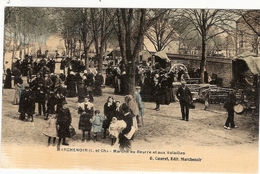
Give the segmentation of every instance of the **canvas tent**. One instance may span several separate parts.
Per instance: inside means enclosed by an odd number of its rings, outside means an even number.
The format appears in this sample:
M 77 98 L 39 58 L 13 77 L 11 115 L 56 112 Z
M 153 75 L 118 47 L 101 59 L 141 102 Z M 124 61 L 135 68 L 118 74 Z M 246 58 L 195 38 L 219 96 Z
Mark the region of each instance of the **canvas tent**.
M 249 89 L 256 85 L 258 83 L 258 79 L 260 74 L 260 56 L 259 58 L 256 54 L 249 52 L 245 52 L 243 53 L 238 55 L 234 57 L 233 56 L 232 65 L 233 85 L 234 86 L 235 86 L 242 89 L 248 88 Z
M 234 71 L 232 72 L 236 73 L 240 72 L 241 73 L 245 71 L 250 70 L 252 74 L 257 75 L 260 73 L 260 56 L 259 58 L 256 54 L 249 52 L 245 52 L 243 53 L 238 55 L 234 57 L 233 56 L 232 66 Z
M 167 55 L 164 51 L 158 51 L 160 52 L 156 52 L 154 55 L 155 59 L 155 62 L 157 62 L 162 66 L 160 67 L 165 68 L 168 66 L 166 65 L 170 63 L 170 60 Z
M 167 62 L 170 62 L 170 60 L 167 55 L 164 51 L 161 51 L 157 52 L 153 55 Z

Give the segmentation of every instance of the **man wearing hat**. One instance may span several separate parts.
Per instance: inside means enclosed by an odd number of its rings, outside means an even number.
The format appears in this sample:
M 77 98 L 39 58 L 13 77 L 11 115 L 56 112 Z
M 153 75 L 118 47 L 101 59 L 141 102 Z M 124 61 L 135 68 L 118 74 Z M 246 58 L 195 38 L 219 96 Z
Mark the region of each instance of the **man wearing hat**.
M 182 115 L 182 119 L 180 120 L 184 120 L 189 121 L 189 107 L 192 101 L 193 101 L 190 89 L 186 86 L 186 82 L 184 81 L 181 82 L 182 86 L 180 87 L 179 87 L 176 93 L 177 98 L 179 99 L 181 110 Z

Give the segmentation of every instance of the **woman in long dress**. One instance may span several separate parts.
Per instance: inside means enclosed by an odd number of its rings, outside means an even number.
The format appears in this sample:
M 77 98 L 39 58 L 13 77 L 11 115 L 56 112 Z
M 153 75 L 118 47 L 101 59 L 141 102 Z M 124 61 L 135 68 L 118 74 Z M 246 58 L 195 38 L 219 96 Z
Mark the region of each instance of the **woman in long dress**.
M 58 145 L 58 149 L 60 146 L 61 140 L 62 138 L 62 145 L 68 146 L 70 144 L 66 143 L 66 138 L 71 136 L 69 131 L 70 125 L 72 121 L 71 114 L 69 109 L 66 105 L 67 103 L 68 102 L 64 101 L 61 103 L 63 104 L 62 108 L 58 111 L 57 120 L 56 125 L 57 123 L 57 133 L 59 138 Z
M 12 75 L 11 70 L 9 68 L 6 70 L 6 74 L 4 84 L 4 89 L 11 89 L 12 87 L 11 82 L 12 78 L 11 80 L 12 76 L 11 78 Z

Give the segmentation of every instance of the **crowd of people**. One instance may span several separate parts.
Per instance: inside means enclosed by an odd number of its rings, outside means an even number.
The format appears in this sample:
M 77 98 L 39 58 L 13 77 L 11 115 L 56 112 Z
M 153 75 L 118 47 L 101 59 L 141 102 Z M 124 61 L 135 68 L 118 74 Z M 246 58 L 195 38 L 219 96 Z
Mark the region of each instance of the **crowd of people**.
M 67 67 L 67 74 L 62 73 L 56 74 L 54 69 L 48 66 L 53 58 L 46 61 L 47 60 L 43 58 L 32 67 L 33 61 L 29 61 L 31 57 L 26 57 L 27 66 L 26 73 L 22 73 L 19 59 L 14 64 L 13 71 L 7 68 L 4 89 L 12 88 L 12 78 L 8 76 L 14 76 L 14 82 L 15 94 L 13 104 L 20 106 L 18 110 L 20 114 L 19 119 L 23 121 L 34 121 L 34 115 L 38 116 L 42 115 L 46 121 L 47 127 L 43 134 L 48 135 L 48 147 L 51 142 L 52 137 L 54 145 L 57 137 L 59 138 L 57 146 L 64 145 L 68 145 L 66 138 L 71 136 L 69 130 L 73 119 L 71 116 L 70 109 L 66 106 L 67 102 L 66 98 L 71 97 L 78 97 L 78 113 L 80 117 L 78 125 L 78 129 L 82 131 L 82 141 L 91 140 L 91 132 L 93 132 L 93 140 L 97 141 L 102 131 L 102 138 L 106 138 L 108 134 L 111 139 L 111 145 L 114 145 L 117 141 L 120 145 L 120 149 L 127 150 L 131 148 L 129 139 L 133 139 L 133 135 L 138 128 L 143 122 L 142 116 L 144 116 L 142 100 L 140 94 L 140 87 L 137 87 L 135 96 L 129 95 L 125 96 L 125 102 L 121 104 L 120 100 L 115 100 L 110 96 L 104 106 L 104 115 L 98 110 L 94 110 L 94 97 L 102 96 L 102 86 L 105 82 L 101 72 L 93 71 L 93 73 L 90 69 L 78 68 L 83 66 L 80 64 L 76 64 L 77 60 L 70 62 L 70 66 L 64 65 L 61 60 L 60 71 L 64 70 L 63 68 Z M 26 82 L 23 81 L 23 76 L 26 76 Z M 38 111 L 36 107 L 38 105 Z
M 53 138 L 53 145 L 55 145 L 56 137 L 59 138 L 57 146 L 64 145 L 70 145 L 66 142 L 66 138 L 70 137 L 70 129 L 73 119 L 71 115 L 70 110 L 67 106 L 67 97 L 78 97 L 78 114 L 80 115 L 78 125 L 78 129 L 82 131 L 82 142 L 90 140 L 93 132 L 93 141 L 98 141 L 98 138 L 102 132 L 102 138 L 106 138 L 108 134 L 111 139 L 111 146 L 118 143 L 121 150 L 131 150 L 131 142 L 137 129 L 143 125 L 144 107 L 143 101 L 151 100 L 156 103 L 155 111 L 160 111 L 160 105 L 168 105 L 172 102 L 179 100 L 183 120 L 189 121 L 189 109 L 193 107 L 191 92 L 187 86 L 185 80 L 190 78 L 188 72 L 181 68 L 177 71 L 167 71 L 156 64 L 153 67 L 149 66 L 145 69 L 141 66 L 137 65 L 136 70 L 136 79 L 135 83 L 136 89 L 134 96 L 127 94 L 124 101 L 115 100 L 112 96 L 108 97 L 107 101 L 104 105 L 103 115 L 100 110 L 95 109 L 94 103 L 94 96 L 102 96 L 102 85 L 104 84 L 115 88 L 114 94 L 126 94 L 125 85 L 126 66 L 122 62 L 116 67 L 109 66 L 106 70 L 106 77 L 105 82 L 101 72 L 93 71 L 85 68 L 80 59 L 75 59 L 69 63 L 63 58 L 60 65 L 60 74 L 55 73 L 55 62 L 54 58 L 47 60 L 43 58 L 38 62 L 31 61 L 30 56 L 26 56 L 27 61 L 26 72 L 18 62 L 14 63 L 13 71 L 7 68 L 4 88 L 11 88 L 12 75 L 14 78 L 14 84 L 15 92 L 13 104 L 19 105 L 19 110 L 20 114 L 19 119 L 23 121 L 34 121 L 34 115 L 43 115 L 47 125 L 44 134 L 48 136 L 48 147 L 51 143 L 51 138 Z M 227 125 L 231 122 L 231 127 L 235 127 L 233 122 L 234 118 L 231 113 L 235 111 L 228 110 L 229 116 L 225 128 L 230 127 Z M 180 81 L 182 85 L 176 92 L 173 89 L 173 82 Z M 23 82 L 22 76 L 27 76 L 27 83 Z M 36 103 L 38 106 L 38 113 L 36 110 Z M 67 66 L 67 71 L 64 70 Z M 151 97 L 148 100 L 147 96 Z
M 85 96 L 83 100 L 79 100 L 77 105 L 79 117 L 78 125 L 78 129 L 81 130 L 82 136 L 81 142 L 93 140 L 94 142 L 98 141 L 100 135 L 104 140 L 108 135 L 111 140 L 111 146 L 119 144 L 120 151 L 129 151 L 131 148 L 131 140 L 133 140 L 135 134 L 139 127 L 141 127 L 143 124 L 144 109 L 140 94 L 140 87 L 136 87 L 135 96 L 130 95 L 126 95 L 123 103 L 119 100 L 115 100 L 112 96 L 109 96 L 103 107 L 103 114 L 101 114 L 101 111 L 96 109 L 89 95 Z M 55 146 L 56 137 L 60 138 L 59 139 L 57 145 L 58 148 L 60 148 L 60 144 L 66 146 L 70 145 L 66 142 L 66 138 L 71 138 L 70 131 L 70 127 L 73 120 L 70 110 L 66 105 L 68 103 L 64 99 L 61 104 L 61 108 L 55 113 L 50 114 L 49 118 L 46 123 L 46 129 L 43 133 L 48 137 L 48 146 L 50 146 L 52 137 L 53 139 L 53 146 Z

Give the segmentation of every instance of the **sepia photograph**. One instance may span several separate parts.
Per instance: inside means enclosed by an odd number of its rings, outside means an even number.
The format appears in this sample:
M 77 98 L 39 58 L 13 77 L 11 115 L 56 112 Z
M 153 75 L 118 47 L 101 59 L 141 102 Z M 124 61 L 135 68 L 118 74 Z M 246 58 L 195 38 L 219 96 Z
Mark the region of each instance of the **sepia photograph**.
M 0 168 L 7 170 L 11 169 L 26 170 L 53 170 L 107 172 L 121 172 L 236 173 L 258 173 L 259 137 L 260 28 L 260 9 L 186 8 L 154 8 L 71 6 L 24 6 L 14 5 L 10 2 L 3 7 L 2 70 L 2 98 Z

